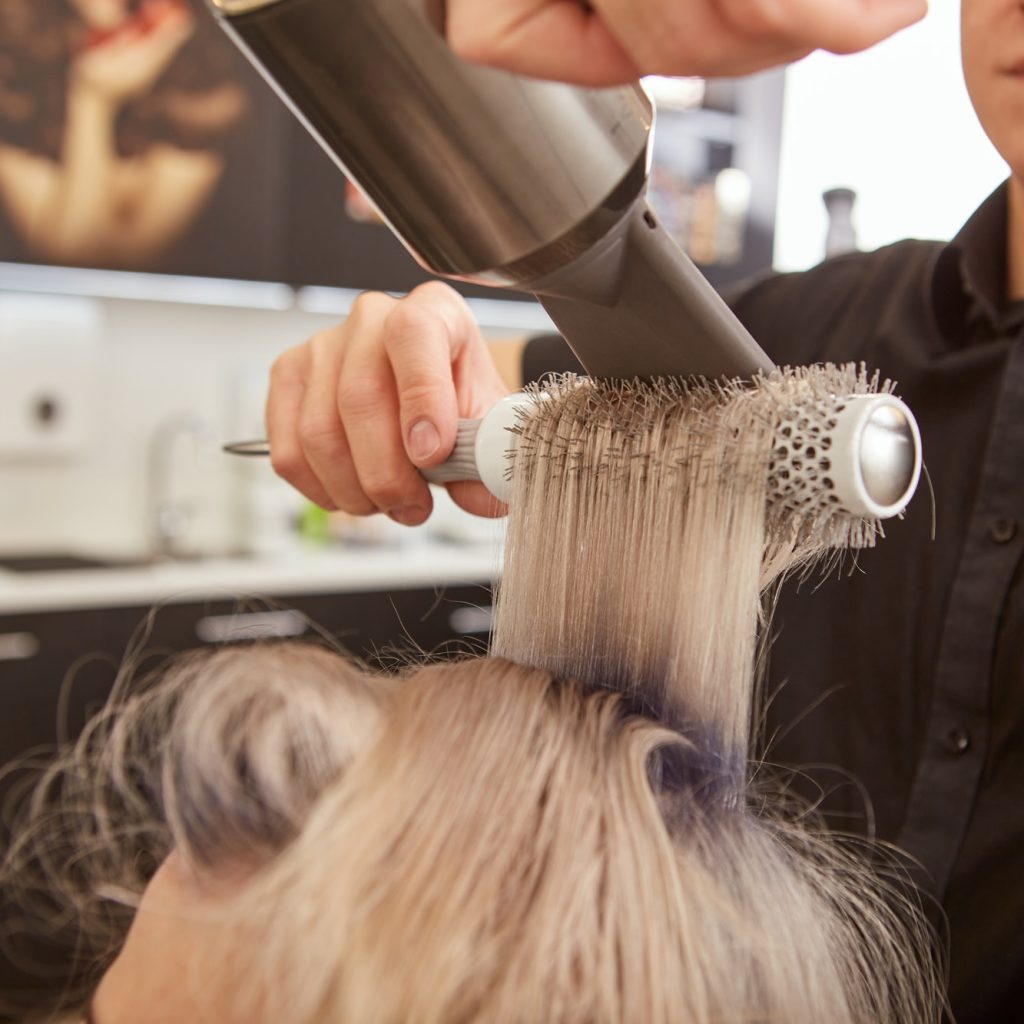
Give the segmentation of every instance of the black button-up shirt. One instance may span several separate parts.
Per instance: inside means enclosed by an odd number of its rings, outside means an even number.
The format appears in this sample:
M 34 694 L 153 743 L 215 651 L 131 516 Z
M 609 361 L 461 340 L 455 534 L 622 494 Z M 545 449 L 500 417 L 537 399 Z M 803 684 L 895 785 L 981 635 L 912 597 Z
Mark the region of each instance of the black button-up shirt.
M 942 903 L 950 930 L 950 997 L 958 1024 L 1009 1024 L 1024 1020 L 1024 348 L 1024 303 L 1006 302 L 1007 192 L 1004 185 L 985 202 L 950 245 L 908 240 L 872 253 L 841 256 L 805 273 L 769 276 L 730 297 L 735 312 L 776 362 L 786 364 L 859 361 L 893 379 L 919 421 L 934 504 L 925 480 L 904 519 L 887 523 L 885 540 L 820 581 L 786 584 L 774 618 L 765 749 L 768 761 L 801 768 L 797 787 L 823 800 L 831 824 L 896 843 L 921 863 L 921 881 Z M 527 347 L 526 374 L 572 366 L 550 341 L 538 340 Z

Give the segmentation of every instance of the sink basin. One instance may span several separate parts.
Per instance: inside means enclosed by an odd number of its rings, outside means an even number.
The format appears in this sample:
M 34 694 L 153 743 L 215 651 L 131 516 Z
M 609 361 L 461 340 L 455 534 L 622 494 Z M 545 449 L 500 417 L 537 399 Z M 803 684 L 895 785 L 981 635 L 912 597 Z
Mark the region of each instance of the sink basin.
M 160 555 L 149 555 L 105 557 L 64 552 L 18 552 L 0 556 L 0 570 L 23 574 L 85 570 L 125 569 L 178 564 L 192 564 L 207 561 L 213 556 L 206 554 L 179 553 L 172 556 Z M 251 557 L 242 552 L 227 552 L 220 556 L 235 559 Z
M 24 554 L 0 556 L 0 569 L 18 573 L 35 573 L 53 571 L 87 570 L 136 567 L 151 564 L 151 559 L 143 558 L 108 559 L 64 553 L 48 553 L 44 554 Z

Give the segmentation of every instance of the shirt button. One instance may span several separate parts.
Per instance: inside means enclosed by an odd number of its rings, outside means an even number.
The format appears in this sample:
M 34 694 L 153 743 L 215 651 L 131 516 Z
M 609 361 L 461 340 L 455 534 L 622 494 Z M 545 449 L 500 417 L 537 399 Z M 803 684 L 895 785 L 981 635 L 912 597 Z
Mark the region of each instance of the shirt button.
M 1006 517 L 997 517 L 990 521 L 988 529 L 989 535 L 994 542 L 1001 544 L 1007 543 L 1015 537 L 1017 532 L 1017 524 L 1016 520 Z
M 965 753 L 970 747 L 971 743 L 971 737 L 969 731 L 959 728 L 953 728 L 948 731 L 945 736 L 943 741 L 944 745 L 949 753 L 957 755 Z

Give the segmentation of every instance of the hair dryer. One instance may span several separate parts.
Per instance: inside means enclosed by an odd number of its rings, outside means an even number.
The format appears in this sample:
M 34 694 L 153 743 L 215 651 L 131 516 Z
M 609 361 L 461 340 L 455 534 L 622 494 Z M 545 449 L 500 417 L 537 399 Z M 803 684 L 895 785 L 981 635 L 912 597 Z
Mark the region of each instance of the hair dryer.
M 592 376 L 625 378 L 669 375 L 748 376 L 773 365 L 688 257 L 659 224 L 645 200 L 654 107 L 640 85 L 588 90 L 475 66 L 454 56 L 444 40 L 444 0 L 208 0 L 223 26 L 341 168 L 357 184 L 421 265 L 438 276 L 533 292 Z

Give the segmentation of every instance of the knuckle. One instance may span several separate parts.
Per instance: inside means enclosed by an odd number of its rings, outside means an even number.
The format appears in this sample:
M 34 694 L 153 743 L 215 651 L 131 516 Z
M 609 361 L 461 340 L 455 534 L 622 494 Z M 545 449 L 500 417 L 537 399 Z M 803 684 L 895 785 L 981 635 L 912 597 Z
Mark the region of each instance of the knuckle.
M 305 461 L 300 450 L 294 447 L 275 444 L 271 448 L 270 460 L 273 471 L 284 480 L 296 486 L 305 466 Z
M 336 415 L 320 412 L 305 413 L 301 416 L 299 424 L 299 434 L 301 445 L 304 451 L 315 456 L 328 454 L 333 455 L 344 451 L 345 447 L 344 436 L 340 421 Z
M 405 473 L 390 471 L 382 467 L 364 471 L 360 477 L 360 484 L 364 492 L 376 508 L 387 510 L 403 504 L 409 504 L 409 482 Z
M 340 500 L 336 502 L 340 511 L 352 516 L 361 517 L 365 517 L 376 513 L 380 510 L 374 503 L 364 496 L 361 495 L 357 497 L 353 496 L 345 496 Z
M 429 410 L 438 405 L 438 396 L 440 388 L 444 382 L 442 376 L 424 371 L 414 371 L 403 383 L 400 391 L 399 402 L 405 416 L 414 419 L 417 410 Z
M 416 287 L 409 295 L 407 304 L 428 311 L 436 319 L 448 324 L 463 319 L 473 321 L 472 314 L 463 296 L 447 283 L 439 281 L 430 281 Z
M 388 335 L 404 335 L 444 325 L 444 319 L 434 300 L 428 295 L 418 295 L 412 294 L 393 308 L 387 316 Z
M 456 301 L 461 302 L 461 296 L 452 286 L 443 281 L 431 280 L 416 286 L 409 294 L 409 298 L 421 298 L 446 302 Z
M 345 336 L 342 326 L 337 326 L 316 332 L 307 343 L 309 349 L 312 365 L 314 369 L 333 362 L 332 356 L 344 348 Z
M 353 302 L 348 312 L 348 320 L 356 325 L 383 317 L 397 300 L 381 292 L 362 292 Z
M 359 376 L 357 377 L 344 377 L 339 381 L 337 393 L 338 404 L 344 415 L 360 419 L 371 418 L 385 409 L 389 390 L 389 383 L 380 377 Z
M 294 377 L 299 359 L 301 346 L 296 346 L 285 351 L 276 357 L 271 365 L 270 372 L 270 377 L 272 384 L 284 383 Z
M 786 0 L 720 0 L 720 6 L 723 14 L 732 28 L 748 37 L 752 34 L 776 38 L 794 34 L 793 12 Z

